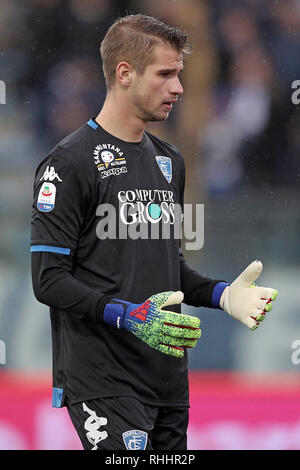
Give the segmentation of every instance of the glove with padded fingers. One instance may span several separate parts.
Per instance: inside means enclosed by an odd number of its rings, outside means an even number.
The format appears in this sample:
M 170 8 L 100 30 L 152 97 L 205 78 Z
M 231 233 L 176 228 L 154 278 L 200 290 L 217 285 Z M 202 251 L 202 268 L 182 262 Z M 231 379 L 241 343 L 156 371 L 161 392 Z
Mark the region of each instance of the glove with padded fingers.
M 200 321 L 197 317 L 176 313 L 162 309 L 168 306 L 182 303 L 184 295 L 181 291 L 174 292 L 170 291 L 158 293 L 152 296 L 144 302 L 140 304 L 134 304 L 118 299 L 114 299 L 104 307 L 104 322 L 122 329 L 128 330 L 151 347 L 165 354 L 179 358 L 183 357 L 185 348 L 192 348 L 196 346 L 197 340 L 201 337 Z
M 265 318 L 267 312 L 271 311 L 273 306 L 272 302 L 276 299 L 278 293 L 275 289 L 264 287 L 259 287 L 254 284 L 254 281 L 259 277 L 262 272 L 263 268 L 261 261 L 253 261 L 237 278 L 234 282 L 225 288 L 220 299 L 220 307 L 230 315 L 244 324 L 254 331 Z

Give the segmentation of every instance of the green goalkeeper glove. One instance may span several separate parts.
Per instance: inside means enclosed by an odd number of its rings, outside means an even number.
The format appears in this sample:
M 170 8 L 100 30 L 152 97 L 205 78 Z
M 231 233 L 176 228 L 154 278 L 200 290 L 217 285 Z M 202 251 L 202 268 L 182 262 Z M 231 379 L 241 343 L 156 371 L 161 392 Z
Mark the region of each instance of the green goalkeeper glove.
M 260 322 L 264 320 L 267 312 L 269 312 L 272 308 L 272 303 L 277 297 L 277 291 L 271 288 L 261 287 L 255 286 L 254 281 L 261 275 L 263 268 L 261 261 L 254 261 L 243 271 L 233 283 L 225 288 L 220 299 L 220 307 L 230 315 L 244 324 L 250 329 L 254 330 L 259 327 Z
M 151 347 L 165 354 L 179 358 L 183 357 L 185 348 L 194 348 L 201 335 L 200 320 L 196 317 L 164 310 L 161 308 L 176 304 L 181 304 L 183 300 L 183 293 L 179 291 L 176 292 L 170 291 L 160 293 L 153 295 L 143 303 L 139 304 L 134 304 L 118 299 L 114 299 L 105 306 L 103 320 L 107 323 L 120 329 L 124 329 L 128 330 Z

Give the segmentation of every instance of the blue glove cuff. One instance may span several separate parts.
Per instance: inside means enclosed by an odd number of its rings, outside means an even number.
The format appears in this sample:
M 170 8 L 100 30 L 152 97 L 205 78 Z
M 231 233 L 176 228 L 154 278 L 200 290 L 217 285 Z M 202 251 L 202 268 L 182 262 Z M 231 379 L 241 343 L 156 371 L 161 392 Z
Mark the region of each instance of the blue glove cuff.
M 124 315 L 126 311 L 127 306 L 131 304 L 130 303 L 117 299 L 113 299 L 114 303 L 110 303 L 105 306 L 103 314 L 103 321 L 108 324 L 112 326 L 116 327 L 120 329 L 123 327 L 123 321 Z
M 216 308 L 220 309 L 220 299 L 224 290 L 230 284 L 225 282 L 224 282 L 220 282 L 216 284 L 213 291 L 211 300 L 212 308 Z

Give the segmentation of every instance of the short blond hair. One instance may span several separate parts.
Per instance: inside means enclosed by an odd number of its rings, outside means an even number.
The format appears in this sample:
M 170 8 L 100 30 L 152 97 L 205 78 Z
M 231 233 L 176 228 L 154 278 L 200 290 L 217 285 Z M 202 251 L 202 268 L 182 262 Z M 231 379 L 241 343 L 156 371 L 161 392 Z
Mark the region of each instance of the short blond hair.
M 135 15 L 131 15 L 120 18 L 113 23 L 108 30 L 100 46 L 100 52 L 102 60 L 103 71 L 107 88 L 111 89 L 115 81 L 116 66 L 123 61 L 129 62 L 138 74 L 142 75 L 146 67 L 151 61 L 151 53 L 155 45 L 164 44 L 168 44 L 181 53 L 184 57 L 191 52 L 191 48 L 187 43 L 187 34 L 179 29 L 168 25 L 155 18 L 140 14 Z

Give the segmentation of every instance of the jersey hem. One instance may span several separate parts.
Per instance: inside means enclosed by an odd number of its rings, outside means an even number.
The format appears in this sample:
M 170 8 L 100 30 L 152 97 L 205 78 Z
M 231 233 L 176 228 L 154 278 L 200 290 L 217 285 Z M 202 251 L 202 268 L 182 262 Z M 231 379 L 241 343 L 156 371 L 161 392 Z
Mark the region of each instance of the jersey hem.
M 189 401 L 185 402 L 175 402 L 155 400 L 147 400 L 140 396 L 135 394 L 119 393 L 111 393 L 106 395 L 98 394 L 84 395 L 75 399 L 71 399 L 65 396 L 64 402 L 62 406 L 73 405 L 85 401 L 97 399 L 101 399 L 117 397 L 127 397 L 134 398 L 144 404 L 152 406 L 161 407 L 189 408 L 191 407 Z

